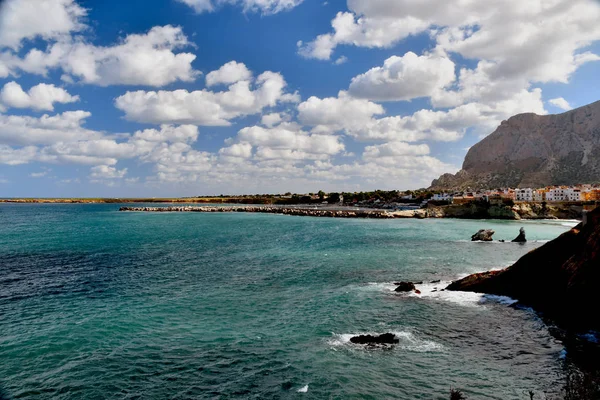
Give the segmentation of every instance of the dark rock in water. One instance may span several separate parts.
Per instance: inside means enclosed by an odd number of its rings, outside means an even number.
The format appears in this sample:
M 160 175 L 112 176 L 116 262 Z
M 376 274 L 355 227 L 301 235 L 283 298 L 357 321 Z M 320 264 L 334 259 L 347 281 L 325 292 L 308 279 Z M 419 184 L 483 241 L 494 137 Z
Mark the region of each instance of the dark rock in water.
M 598 288 L 600 284 L 600 207 L 587 214 L 587 220 L 553 240 L 525 255 L 513 265 L 503 270 L 474 274 L 448 285 L 448 290 L 467 291 L 509 296 L 538 311 L 566 328 L 578 330 L 600 330 L 600 292 Z
M 399 339 L 395 335 L 391 333 L 386 333 L 378 336 L 368 335 L 361 335 L 350 338 L 350 342 L 356 344 L 394 344 L 399 343 Z
M 472 241 L 493 241 L 492 237 L 494 234 L 496 232 L 490 229 L 481 229 L 475 234 L 471 237 Z
M 502 243 L 503 243 L 506 241 L 502 239 L 500 240 L 498 241 Z
M 433 283 L 439 283 L 442 281 L 440 280 L 434 280 L 429 283 L 435 284 Z
M 527 242 L 524 228 L 522 227 L 521 226 L 519 233 L 519 234 L 512 242 L 524 243 Z
M 421 291 L 417 289 L 415 289 L 415 293 L 417 294 L 421 294 Z
M 394 292 L 407 292 L 412 291 L 416 289 L 414 284 L 410 282 L 400 282 L 396 283 L 398 285 Z

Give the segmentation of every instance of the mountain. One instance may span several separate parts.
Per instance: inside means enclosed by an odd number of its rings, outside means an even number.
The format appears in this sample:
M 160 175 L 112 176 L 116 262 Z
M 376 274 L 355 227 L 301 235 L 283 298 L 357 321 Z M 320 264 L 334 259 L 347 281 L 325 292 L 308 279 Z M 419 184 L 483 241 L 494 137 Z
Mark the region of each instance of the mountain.
M 432 182 L 431 189 L 476 189 L 506 187 L 542 187 L 550 185 L 571 185 L 579 183 L 600 183 L 600 101 L 594 103 L 557 115 L 540 115 L 529 113 L 516 115 L 503 122 L 494 132 L 472 147 L 466 155 L 462 169 L 455 175 L 445 174 Z

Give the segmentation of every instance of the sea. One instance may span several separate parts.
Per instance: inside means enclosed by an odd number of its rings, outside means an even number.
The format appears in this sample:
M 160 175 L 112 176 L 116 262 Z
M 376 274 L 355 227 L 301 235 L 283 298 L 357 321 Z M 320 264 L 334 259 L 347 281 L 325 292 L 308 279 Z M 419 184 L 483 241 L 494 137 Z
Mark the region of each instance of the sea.
M 469 399 L 529 399 L 529 390 L 539 397 L 559 392 L 565 383 L 566 348 L 539 315 L 508 298 L 442 290 L 451 281 L 475 272 L 503 268 L 574 226 L 577 221 L 515 221 L 436 219 L 340 219 L 245 213 L 162 213 L 118 212 L 120 204 L 1 204 L 0 209 L 0 399 L 448 399 L 451 387 L 461 389 Z M 396 346 L 370 347 L 349 343 L 352 335 L 394 333 L 400 340 Z M 480 229 L 495 229 L 495 243 L 471 242 L 470 236 Z M 393 292 L 397 281 L 416 281 L 421 294 Z M 529 241 L 525 244 L 509 243 L 524 226 Z

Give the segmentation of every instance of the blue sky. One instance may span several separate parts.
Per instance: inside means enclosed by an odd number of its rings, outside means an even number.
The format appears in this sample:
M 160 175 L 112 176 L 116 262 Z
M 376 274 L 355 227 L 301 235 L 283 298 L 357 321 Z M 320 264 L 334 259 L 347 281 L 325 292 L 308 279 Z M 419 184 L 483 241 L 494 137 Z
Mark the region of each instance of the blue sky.
M 458 171 L 468 148 L 494 130 L 501 121 L 520 112 L 558 113 L 599 100 L 600 4 L 594 0 L 536 0 L 526 6 L 516 0 L 492 0 L 484 6 L 480 2 L 436 0 L 360 0 L 336 1 L 284 0 L 132 0 L 127 2 L 82 0 L 5 0 L 0 7 L 0 197 L 184 196 L 188 195 L 390 189 L 412 189 L 426 186 L 442 173 Z

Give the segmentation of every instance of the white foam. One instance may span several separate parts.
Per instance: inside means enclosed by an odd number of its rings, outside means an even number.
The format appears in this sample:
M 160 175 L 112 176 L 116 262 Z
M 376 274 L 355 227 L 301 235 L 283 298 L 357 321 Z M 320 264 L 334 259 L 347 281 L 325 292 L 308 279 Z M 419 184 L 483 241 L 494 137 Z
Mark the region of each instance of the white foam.
M 415 285 L 417 290 L 422 293 L 411 292 L 408 296 L 420 298 L 426 298 L 455 303 L 463 306 L 474 307 L 489 303 L 497 303 L 505 305 L 512 305 L 518 302 L 517 301 L 509 297 L 470 292 L 441 290 L 445 288 L 452 282 L 448 281 L 442 281 L 438 283 L 427 283 L 419 285 Z
M 296 391 L 299 393 L 307 393 L 308 391 L 309 385 L 306 385 Z
M 394 346 L 403 350 L 414 352 L 430 352 L 441 351 L 445 348 L 442 345 L 430 340 L 421 339 L 411 332 L 405 331 L 390 331 L 399 339 L 399 343 Z M 327 342 L 333 346 L 354 345 L 350 343 L 350 339 L 355 336 L 364 335 L 370 335 L 377 336 L 381 334 L 376 332 L 361 332 L 363 333 L 339 334 L 333 334 L 333 338 Z

